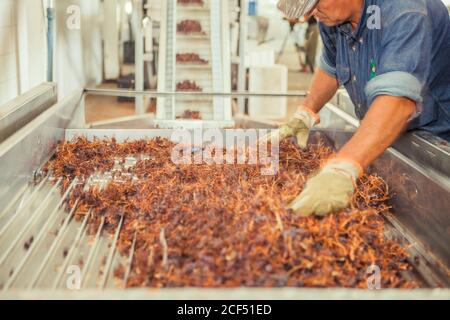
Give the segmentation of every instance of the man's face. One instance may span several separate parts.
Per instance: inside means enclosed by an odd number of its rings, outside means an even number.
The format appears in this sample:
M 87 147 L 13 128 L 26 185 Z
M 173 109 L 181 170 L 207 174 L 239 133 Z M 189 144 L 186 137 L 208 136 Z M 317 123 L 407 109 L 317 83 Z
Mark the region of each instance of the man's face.
M 353 0 L 319 0 L 317 6 L 310 12 L 316 19 L 327 26 L 334 26 L 339 25 L 348 21 L 351 16 L 350 3 Z

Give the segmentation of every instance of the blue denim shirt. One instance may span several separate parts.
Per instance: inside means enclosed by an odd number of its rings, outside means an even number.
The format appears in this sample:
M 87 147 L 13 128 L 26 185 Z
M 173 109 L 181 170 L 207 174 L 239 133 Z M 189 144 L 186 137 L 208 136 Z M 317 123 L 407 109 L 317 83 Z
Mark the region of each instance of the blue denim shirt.
M 416 101 L 418 114 L 409 124 L 409 130 L 420 129 L 428 131 L 450 141 L 450 21 L 448 12 L 441 0 L 365 0 L 362 18 L 356 30 L 352 30 L 350 22 L 330 28 L 320 23 L 321 34 L 324 44 L 324 50 L 319 67 L 328 74 L 337 78 L 340 85 L 345 87 L 355 105 L 357 115 L 362 119 L 365 115 L 376 97 L 380 95 L 401 96 Z

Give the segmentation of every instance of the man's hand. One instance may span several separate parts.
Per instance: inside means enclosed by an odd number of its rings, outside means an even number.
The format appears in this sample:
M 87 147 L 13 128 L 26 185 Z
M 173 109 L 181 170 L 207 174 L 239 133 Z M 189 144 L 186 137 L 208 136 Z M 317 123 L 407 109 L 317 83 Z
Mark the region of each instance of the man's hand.
M 305 148 L 307 144 L 311 128 L 316 124 L 320 122 L 320 118 L 318 114 L 324 105 L 333 97 L 337 90 L 339 85 L 336 78 L 329 75 L 324 71 L 318 68 L 315 73 L 309 91 L 309 93 L 290 122 L 280 127 L 277 133 L 280 133 L 280 140 L 284 139 L 288 137 L 296 136 L 300 147 Z M 260 141 L 269 141 L 271 138 L 271 134 L 261 138 Z
M 295 118 L 286 124 L 282 125 L 279 129 L 280 141 L 284 139 L 289 137 L 296 136 L 298 144 L 301 148 L 305 148 L 309 139 L 310 129 L 305 123 L 304 121 L 297 118 Z
M 385 152 L 385 151 L 406 129 L 409 121 L 414 115 L 416 108 L 416 103 L 406 98 L 401 97 L 379 96 L 374 101 L 357 131 L 347 144 L 344 145 L 337 155 L 338 158 L 350 158 L 360 164 L 365 168 L 369 166 L 372 162 Z
M 278 129 L 279 137 L 280 141 L 286 138 L 296 136 L 298 145 L 302 148 L 306 148 L 311 128 L 316 124 L 320 122 L 319 116 L 313 112 L 301 106 L 294 115 L 293 119 L 287 123 L 283 125 Z M 269 141 L 271 137 L 270 134 L 263 138 L 264 139 Z
M 341 160 L 337 159 L 331 161 L 314 177 L 308 181 L 304 190 L 288 207 L 303 216 L 308 216 L 315 214 L 319 216 L 323 216 L 338 210 L 345 209 L 350 203 L 351 198 L 355 190 L 356 179 L 362 174 L 362 167 L 358 164 L 350 160 Z

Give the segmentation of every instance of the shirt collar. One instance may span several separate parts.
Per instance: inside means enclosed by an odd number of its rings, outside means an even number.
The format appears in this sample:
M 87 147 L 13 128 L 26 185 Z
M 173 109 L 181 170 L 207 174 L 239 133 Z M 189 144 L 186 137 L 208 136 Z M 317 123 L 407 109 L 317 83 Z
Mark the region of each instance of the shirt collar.
M 365 30 L 367 21 L 367 11 L 368 7 L 372 4 L 373 0 L 362 0 L 364 1 L 363 10 L 362 8 L 361 18 L 355 31 L 353 31 L 350 21 L 337 26 L 337 28 L 340 32 L 346 36 L 355 40 L 357 40 L 361 35 L 364 30 Z

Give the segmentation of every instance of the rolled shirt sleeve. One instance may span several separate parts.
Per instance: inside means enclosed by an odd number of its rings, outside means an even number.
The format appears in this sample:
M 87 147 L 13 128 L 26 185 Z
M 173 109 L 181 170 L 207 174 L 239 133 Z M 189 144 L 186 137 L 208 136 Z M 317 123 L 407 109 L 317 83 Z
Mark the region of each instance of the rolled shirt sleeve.
M 404 12 L 399 17 L 394 17 L 383 26 L 383 38 L 381 48 L 379 52 L 379 64 L 376 71 L 377 76 L 368 82 L 365 89 L 366 95 L 370 106 L 377 96 L 384 95 L 403 97 L 408 98 L 416 102 L 417 108 L 415 117 L 421 113 L 423 92 L 430 72 L 430 68 L 432 41 L 431 23 L 426 13 L 418 11 L 416 12 Z
M 333 77 L 336 77 L 336 67 L 327 62 L 327 61 L 323 53 L 320 59 L 319 66 L 320 69 L 324 71 L 329 75 Z
M 323 43 L 323 50 L 321 58 L 320 57 L 319 68 L 332 77 L 336 77 L 336 51 L 337 53 L 336 44 L 336 40 L 334 35 L 329 32 L 329 28 L 324 26 L 320 23 L 320 32 Z
M 371 103 L 372 103 L 375 98 L 380 95 L 387 95 L 401 97 L 406 97 L 418 103 L 422 103 L 422 95 L 421 97 L 422 86 L 421 82 L 412 74 L 402 71 L 393 71 L 379 75 L 376 77 L 367 84 L 366 89 L 366 93 Z

